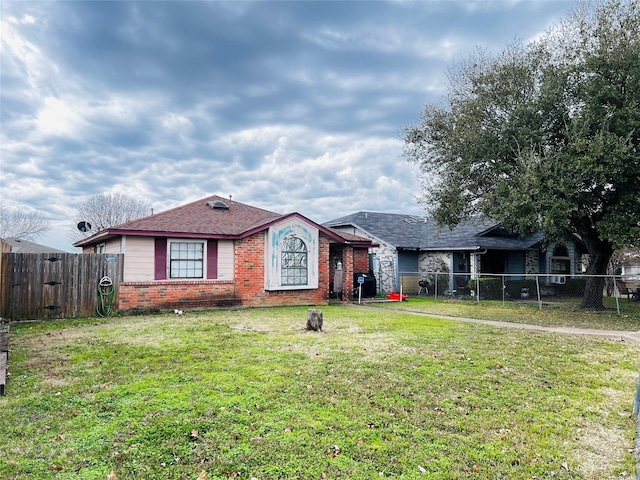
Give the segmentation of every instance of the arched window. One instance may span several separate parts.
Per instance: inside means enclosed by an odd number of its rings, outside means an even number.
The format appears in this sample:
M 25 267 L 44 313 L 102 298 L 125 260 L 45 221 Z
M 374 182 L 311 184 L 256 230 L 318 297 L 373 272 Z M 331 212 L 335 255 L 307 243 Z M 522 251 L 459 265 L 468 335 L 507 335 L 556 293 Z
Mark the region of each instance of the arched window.
M 305 243 L 299 238 L 291 236 L 284 239 L 282 244 L 281 257 L 281 285 L 307 285 L 308 281 L 308 252 Z

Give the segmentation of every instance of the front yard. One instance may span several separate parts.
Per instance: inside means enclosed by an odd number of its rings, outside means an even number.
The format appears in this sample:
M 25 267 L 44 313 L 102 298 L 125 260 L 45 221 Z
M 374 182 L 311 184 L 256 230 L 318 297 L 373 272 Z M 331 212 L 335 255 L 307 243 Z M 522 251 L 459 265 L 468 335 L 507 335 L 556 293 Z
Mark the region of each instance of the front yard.
M 617 314 L 614 298 L 604 298 L 605 310 L 597 312 L 579 309 L 581 298 L 573 297 L 557 299 L 553 302 L 545 301 L 541 310 L 536 300 L 503 302 L 498 300 L 482 300 L 479 304 L 472 297 L 454 298 L 440 297 L 436 299 L 426 296 L 410 296 L 408 300 L 403 302 L 382 302 L 373 304 L 377 307 L 396 309 L 439 315 L 471 318 L 548 326 L 557 326 L 606 330 L 630 331 L 635 332 L 640 331 L 640 302 L 630 302 L 625 299 L 620 301 L 620 315 Z
M 594 339 L 529 332 L 408 315 L 401 312 L 338 306 L 324 307 L 325 333 L 305 332 L 306 307 L 234 310 L 12 325 L 8 396 L 0 398 L 0 479 L 107 479 L 174 479 L 220 479 L 358 479 L 381 478 L 424 479 L 603 479 L 634 478 L 636 467 L 634 456 L 635 420 L 631 414 L 640 364 L 640 346 Z

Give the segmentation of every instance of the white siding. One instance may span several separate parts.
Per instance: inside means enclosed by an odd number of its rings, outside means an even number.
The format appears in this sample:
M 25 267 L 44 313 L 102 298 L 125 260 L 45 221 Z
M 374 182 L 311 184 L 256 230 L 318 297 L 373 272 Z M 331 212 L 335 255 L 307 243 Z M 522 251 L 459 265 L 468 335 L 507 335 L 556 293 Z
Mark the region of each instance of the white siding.
M 154 272 L 154 260 L 155 242 L 153 237 L 126 236 L 126 243 L 125 260 L 124 271 L 124 281 L 153 281 L 155 277 Z
M 218 279 L 226 280 L 230 280 L 234 278 L 234 242 L 231 240 L 218 240 Z
M 151 281 L 155 280 L 155 237 L 126 236 L 121 244 L 126 245 L 125 255 L 124 278 L 125 281 Z M 218 279 L 231 280 L 234 278 L 234 244 L 232 240 L 218 240 Z M 118 248 L 121 240 L 117 240 Z M 108 244 L 107 251 L 111 252 Z M 111 253 L 120 253 L 115 251 Z
M 117 254 L 122 253 L 121 250 L 121 242 L 119 237 L 116 237 L 105 242 L 105 252 L 103 253 Z

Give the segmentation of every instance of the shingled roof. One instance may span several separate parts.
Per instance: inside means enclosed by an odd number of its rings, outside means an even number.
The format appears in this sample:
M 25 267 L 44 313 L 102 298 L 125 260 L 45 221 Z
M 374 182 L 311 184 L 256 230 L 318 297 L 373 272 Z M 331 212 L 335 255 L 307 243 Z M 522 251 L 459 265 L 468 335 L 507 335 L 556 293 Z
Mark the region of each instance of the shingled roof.
M 13 238 L 15 237 L 10 237 L 2 240 L 6 243 L 11 246 L 11 253 L 69 253 L 62 250 L 47 246 L 23 239 Z
M 400 249 L 444 251 L 449 250 L 473 250 L 488 249 L 515 250 L 530 249 L 539 243 L 543 237 L 539 232 L 523 238 L 513 235 L 501 228 L 497 222 L 483 221 L 475 219 L 461 224 L 453 229 L 446 227 L 438 228 L 433 221 L 426 218 L 412 215 L 361 211 L 356 213 L 335 219 L 323 224 L 328 227 L 335 228 L 353 227 L 369 234 L 381 241 Z
M 292 216 L 300 217 L 313 224 L 338 241 L 353 244 L 371 244 L 367 239 L 328 228 L 317 224 L 297 213 L 283 215 L 214 195 L 175 208 L 108 228 L 73 244 L 80 247 L 97 243 L 118 235 L 157 236 L 191 238 L 240 238 L 265 228 L 277 221 Z

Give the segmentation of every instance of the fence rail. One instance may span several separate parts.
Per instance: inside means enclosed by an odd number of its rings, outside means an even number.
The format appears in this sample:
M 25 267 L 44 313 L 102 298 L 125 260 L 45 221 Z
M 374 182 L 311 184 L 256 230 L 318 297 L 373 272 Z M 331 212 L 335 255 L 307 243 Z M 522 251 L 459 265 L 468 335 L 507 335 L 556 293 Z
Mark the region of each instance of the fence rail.
M 478 274 L 442 272 L 404 272 L 399 277 L 399 287 L 404 294 L 413 295 L 430 296 L 436 299 L 441 298 L 474 301 L 478 303 L 488 302 L 529 304 L 540 309 L 556 309 L 571 310 L 581 306 L 591 306 L 595 309 L 616 309 L 618 316 L 630 312 L 640 315 L 640 276 L 525 274 Z

